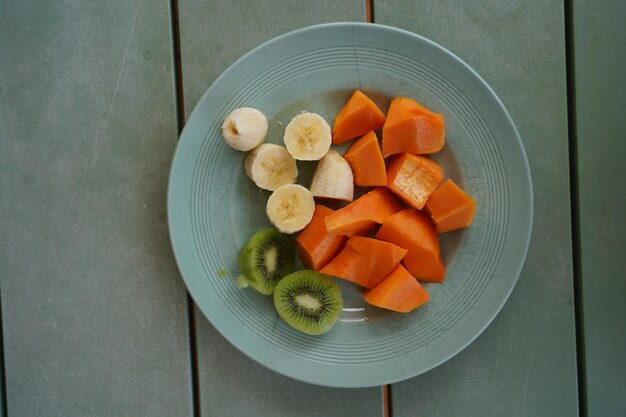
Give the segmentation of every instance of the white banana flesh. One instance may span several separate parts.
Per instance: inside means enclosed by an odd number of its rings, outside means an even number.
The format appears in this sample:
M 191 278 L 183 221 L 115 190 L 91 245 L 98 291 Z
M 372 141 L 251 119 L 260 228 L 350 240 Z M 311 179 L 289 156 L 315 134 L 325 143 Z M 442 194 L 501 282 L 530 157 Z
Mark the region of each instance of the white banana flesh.
M 264 140 L 268 130 L 268 124 L 267 119 L 264 114 L 257 109 L 248 107 L 244 107 L 233 110 L 225 119 L 221 127 L 224 140 L 228 145 L 237 150 L 244 151 L 248 151 L 253 149 L 260 145 Z
M 263 143 L 249 152 L 245 160 L 244 167 L 247 176 L 258 186 L 263 189 L 273 191 L 281 186 L 294 183 L 298 174 L 298 171 L 295 159 L 289 153 L 286 148 L 275 144 Z
M 352 170 L 349 164 L 340 154 L 331 149 L 318 163 L 314 173 L 310 188 L 311 193 L 316 197 L 326 198 L 347 201 L 353 201 L 354 191 L 354 180 Z
M 297 184 L 288 184 L 280 187 L 273 192 L 269 198 L 267 203 L 266 210 L 267 215 L 271 223 L 282 233 L 291 234 L 302 230 L 312 219 L 315 208 L 315 202 L 313 196 L 309 190 L 302 186 Z
M 327 153 L 330 148 L 332 140 L 331 129 L 328 123 L 319 114 L 313 113 L 305 112 L 298 115 L 292 119 L 285 129 L 284 138 L 284 142 L 289 153 L 297 160 L 307 160 L 305 161 L 319 160 Z

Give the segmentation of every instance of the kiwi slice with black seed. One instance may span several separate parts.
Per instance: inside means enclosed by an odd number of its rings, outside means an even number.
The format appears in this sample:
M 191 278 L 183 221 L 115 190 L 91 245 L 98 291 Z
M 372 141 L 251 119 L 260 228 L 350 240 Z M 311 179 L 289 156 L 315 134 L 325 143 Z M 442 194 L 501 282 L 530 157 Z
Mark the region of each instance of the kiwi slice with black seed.
M 333 327 L 343 308 L 343 299 L 338 285 L 333 279 L 312 270 L 301 270 L 290 274 L 279 281 L 274 292 L 274 305 L 281 318 L 288 324 L 299 331 L 312 335 L 319 335 L 328 331 Z
M 269 295 L 273 293 L 278 281 L 290 273 L 293 268 L 295 253 L 295 244 L 292 236 L 283 234 L 271 226 L 256 232 L 247 242 L 241 250 L 239 254 L 238 262 L 241 275 L 237 279 L 237 285 L 241 288 L 249 286 L 262 294 Z

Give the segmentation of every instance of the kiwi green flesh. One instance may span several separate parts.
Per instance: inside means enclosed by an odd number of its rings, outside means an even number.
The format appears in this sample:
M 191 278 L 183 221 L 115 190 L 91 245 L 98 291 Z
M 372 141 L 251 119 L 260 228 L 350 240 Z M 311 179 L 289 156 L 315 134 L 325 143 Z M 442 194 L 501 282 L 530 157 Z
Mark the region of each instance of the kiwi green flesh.
M 312 270 L 300 270 L 285 277 L 277 284 L 274 294 L 274 304 L 279 315 L 287 324 L 304 333 L 312 335 L 318 335 L 328 332 L 333 326 L 341 313 L 343 306 L 343 299 L 338 285 L 333 279 Z
M 266 295 L 270 295 L 274 292 L 277 282 L 292 271 L 295 254 L 295 244 L 292 236 L 286 235 L 279 232 L 274 228 L 267 228 L 259 231 L 254 234 L 243 247 L 240 252 L 238 261 L 240 272 L 248 282 L 249 286 L 261 293 Z

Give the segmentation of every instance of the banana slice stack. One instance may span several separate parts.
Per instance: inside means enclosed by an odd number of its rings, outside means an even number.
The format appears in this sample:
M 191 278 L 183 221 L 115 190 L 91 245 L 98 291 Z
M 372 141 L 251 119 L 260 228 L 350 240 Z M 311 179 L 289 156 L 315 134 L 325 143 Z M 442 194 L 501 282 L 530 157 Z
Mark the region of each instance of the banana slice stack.
M 316 113 L 304 112 L 294 117 L 286 127 L 283 138 L 285 147 L 276 144 L 264 143 L 268 128 L 267 118 L 256 108 L 244 107 L 233 110 L 225 119 L 222 125 L 222 134 L 226 143 L 234 149 L 249 152 L 245 159 L 244 168 L 246 175 L 259 187 L 273 192 L 267 201 L 266 213 L 271 223 L 281 232 L 289 234 L 302 230 L 311 220 L 315 207 L 314 197 L 348 201 L 353 201 L 354 182 L 351 168 L 347 161 L 338 153 L 330 148 L 332 141 L 331 128 L 324 118 Z M 296 160 L 309 161 L 318 161 L 309 189 L 295 183 L 298 173 Z

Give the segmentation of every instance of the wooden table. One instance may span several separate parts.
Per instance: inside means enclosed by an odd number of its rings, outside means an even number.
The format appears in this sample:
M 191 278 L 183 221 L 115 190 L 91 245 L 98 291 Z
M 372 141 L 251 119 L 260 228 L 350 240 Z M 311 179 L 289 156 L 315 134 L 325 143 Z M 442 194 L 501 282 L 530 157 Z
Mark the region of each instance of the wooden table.
M 202 0 L 64 1 L 0 0 L 0 280 L 3 346 L 2 415 L 15 416 L 391 416 L 626 416 L 626 255 L 625 140 L 626 8 L 620 1 L 494 0 L 359 0 L 295 2 L 284 0 L 258 2 Z M 529 255 L 516 288 L 498 317 L 474 343 L 447 363 L 423 375 L 390 386 L 365 389 L 332 389 L 305 384 L 277 375 L 245 357 L 222 338 L 192 304 L 179 276 L 169 243 L 165 207 L 168 170 L 180 129 L 206 87 L 239 56 L 266 40 L 296 28 L 324 22 L 367 20 L 403 28 L 433 39 L 465 60 L 483 76 L 507 106 L 522 136 L 531 167 L 535 194 L 535 218 Z

